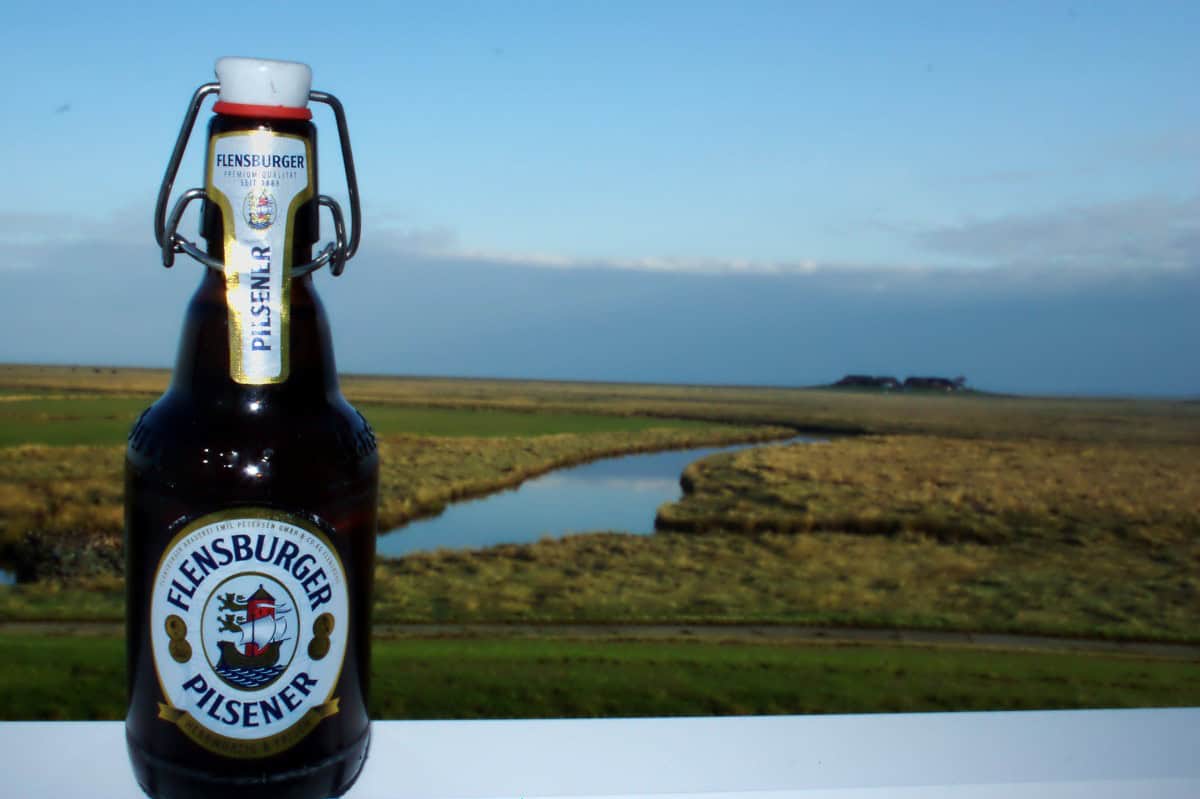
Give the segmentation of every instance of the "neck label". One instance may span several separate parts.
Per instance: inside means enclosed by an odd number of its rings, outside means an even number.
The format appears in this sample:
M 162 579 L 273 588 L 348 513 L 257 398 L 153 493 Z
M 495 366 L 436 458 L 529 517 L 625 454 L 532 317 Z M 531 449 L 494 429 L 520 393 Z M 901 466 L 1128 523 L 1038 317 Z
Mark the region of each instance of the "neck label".
M 228 132 L 211 137 L 206 188 L 209 197 L 221 208 L 224 226 L 224 252 L 231 377 L 240 384 L 259 385 L 285 382 L 289 372 L 290 271 L 293 261 L 293 224 L 298 208 L 312 197 L 311 144 L 302 136 L 261 130 Z

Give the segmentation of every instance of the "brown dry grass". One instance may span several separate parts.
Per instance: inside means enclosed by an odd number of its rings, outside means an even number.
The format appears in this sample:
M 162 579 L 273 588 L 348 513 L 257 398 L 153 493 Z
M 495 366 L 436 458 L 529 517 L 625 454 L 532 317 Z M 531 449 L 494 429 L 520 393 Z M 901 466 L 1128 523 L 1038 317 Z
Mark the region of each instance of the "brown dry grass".
M 1200 634 L 1200 481 L 1200 448 L 1164 445 L 1121 446 L 1047 441 L 973 441 L 918 437 L 887 437 L 840 441 L 817 446 L 764 448 L 708 458 L 686 469 L 684 500 L 659 508 L 660 528 L 697 533 L 733 533 L 755 540 L 787 541 L 788 560 L 804 566 L 797 578 L 823 587 L 806 602 L 811 610 L 833 607 L 866 615 L 883 612 L 896 623 L 927 616 L 937 625 L 974 619 L 979 627 L 1193 638 Z
M 123 522 L 123 447 L 62 447 L 27 445 L 0 449 L 0 558 L 15 565 L 20 578 L 75 577 L 120 571 Z M 415 517 L 437 513 L 450 501 L 498 490 L 553 469 L 617 454 L 776 438 L 788 434 L 785 429 L 716 427 L 696 429 L 653 429 L 634 432 L 609 432 L 502 438 L 437 437 L 401 435 L 380 437 L 381 477 L 380 529 L 389 529 Z
M 1051 541 L 1078 544 L 1101 533 L 1145 547 L 1173 546 L 1200 537 L 1200 447 L 1100 444 L 1039 440 L 1022 441 L 965 440 L 920 436 L 844 439 L 820 445 L 762 448 L 712 457 L 691 465 L 682 476 L 687 497 L 660 510 L 660 528 L 682 530 L 709 529 L 803 531 L 823 529 L 882 534 L 911 532 L 944 540 L 971 540 L 985 543 Z

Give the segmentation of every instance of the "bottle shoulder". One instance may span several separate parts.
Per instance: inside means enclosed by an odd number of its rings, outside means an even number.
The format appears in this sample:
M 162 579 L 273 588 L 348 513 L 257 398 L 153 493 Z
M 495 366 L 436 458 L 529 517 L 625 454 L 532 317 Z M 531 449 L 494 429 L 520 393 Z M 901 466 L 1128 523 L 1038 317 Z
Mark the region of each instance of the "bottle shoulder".
M 188 479 L 218 484 L 265 486 L 282 481 L 292 483 L 303 481 L 332 483 L 359 480 L 378 472 L 375 435 L 363 416 L 339 394 L 297 396 L 278 391 L 262 390 L 221 397 L 198 398 L 189 392 L 169 391 L 141 414 L 130 433 L 127 448 L 127 465 L 145 477 L 158 476 L 161 480 Z

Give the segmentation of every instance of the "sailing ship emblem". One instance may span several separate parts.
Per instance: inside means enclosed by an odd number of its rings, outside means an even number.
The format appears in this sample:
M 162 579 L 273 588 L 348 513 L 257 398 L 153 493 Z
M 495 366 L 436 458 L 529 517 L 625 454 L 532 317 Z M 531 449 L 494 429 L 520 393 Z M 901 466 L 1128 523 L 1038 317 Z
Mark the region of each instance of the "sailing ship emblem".
M 222 637 L 217 642 L 219 658 L 214 668 L 220 678 L 232 686 L 245 690 L 259 689 L 273 683 L 286 668 L 287 662 L 281 663 L 281 649 L 294 638 L 288 635 L 288 616 L 293 614 L 293 608 L 281 602 L 260 582 L 256 591 L 247 596 L 231 591 L 218 596 L 219 606 L 217 610 L 218 634 L 232 633 L 232 639 Z

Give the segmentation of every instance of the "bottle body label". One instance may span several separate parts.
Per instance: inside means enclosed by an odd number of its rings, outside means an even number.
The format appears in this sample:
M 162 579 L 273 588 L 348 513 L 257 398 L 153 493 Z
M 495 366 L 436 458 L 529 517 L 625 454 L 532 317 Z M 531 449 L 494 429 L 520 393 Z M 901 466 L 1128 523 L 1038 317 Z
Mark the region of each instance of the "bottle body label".
M 289 372 L 288 333 L 290 270 L 292 263 L 293 224 L 297 210 L 313 196 L 311 145 L 305 137 L 255 129 L 218 134 L 211 137 L 206 188 L 209 198 L 221 208 L 224 227 L 224 258 L 227 295 L 231 377 L 240 384 L 257 385 L 285 382 Z
M 348 641 L 349 603 L 345 570 L 333 546 L 316 524 L 270 509 L 240 508 L 203 517 L 184 527 L 165 550 L 154 577 L 150 613 L 151 648 L 159 684 L 166 701 L 159 704 L 159 718 L 175 725 L 197 744 L 217 754 L 238 758 L 269 757 L 295 745 L 325 718 L 337 713 L 339 700 L 335 695 Z

